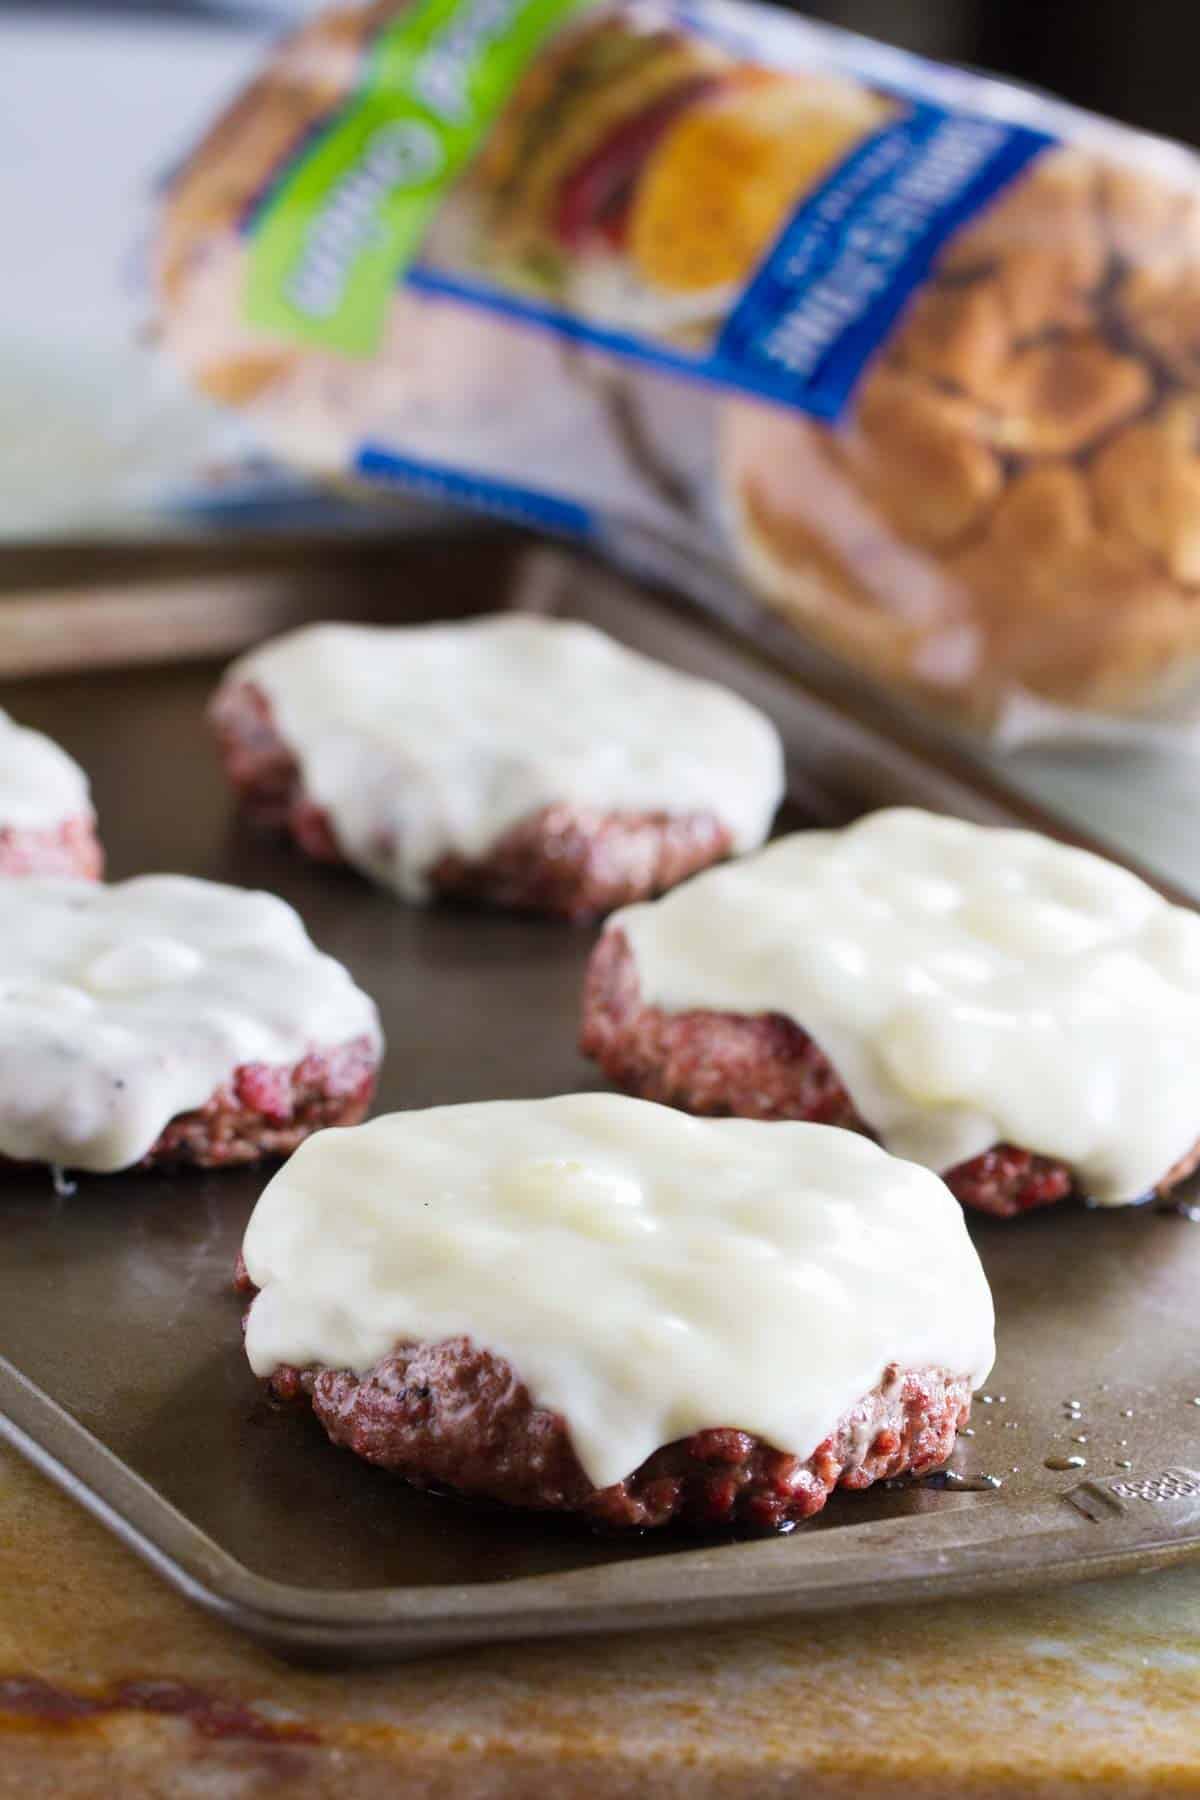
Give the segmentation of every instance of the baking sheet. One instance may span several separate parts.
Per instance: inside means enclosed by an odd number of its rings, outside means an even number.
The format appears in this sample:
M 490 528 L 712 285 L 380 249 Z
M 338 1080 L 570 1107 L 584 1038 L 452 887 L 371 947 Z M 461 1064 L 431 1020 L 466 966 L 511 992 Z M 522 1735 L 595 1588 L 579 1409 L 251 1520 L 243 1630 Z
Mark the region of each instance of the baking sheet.
M 81 1179 L 74 1196 L 57 1196 L 45 1174 L 6 1175 L 0 1214 L 0 1430 L 191 1596 L 284 1651 L 319 1656 L 410 1654 L 503 1637 L 609 1629 L 728 1617 L 965 1591 L 1149 1565 L 1200 1550 L 1200 1365 L 1195 1328 L 1200 1232 L 1187 1207 L 1107 1212 L 1060 1209 L 1012 1223 L 970 1221 L 997 1298 L 1000 1355 L 994 1375 L 954 1456 L 950 1481 L 835 1496 L 820 1518 L 784 1540 L 718 1546 L 665 1535 L 607 1541 L 564 1521 L 525 1518 L 417 1493 L 330 1446 L 312 1420 L 268 1408 L 245 1364 L 230 1274 L 243 1227 L 266 1176 L 249 1172 Z M 198 663 L 37 680 L 0 695 L 24 720 L 54 733 L 91 771 L 113 878 L 163 868 L 275 889 L 298 907 L 318 943 L 342 959 L 381 1004 L 389 1045 L 378 1108 L 552 1093 L 601 1085 L 574 1045 L 580 983 L 595 931 L 494 914 L 405 908 L 346 872 L 311 866 L 284 842 L 252 835 L 234 819 L 200 717 L 218 668 Z M 584 566 L 545 554 L 517 573 L 497 551 L 487 598 L 571 611 L 680 666 L 723 678 L 772 711 L 788 740 L 792 793 L 781 827 L 843 821 L 873 805 L 906 799 L 986 820 L 1030 819 L 1030 810 L 971 767 L 894 741 L 748 657 L 705 625 Z

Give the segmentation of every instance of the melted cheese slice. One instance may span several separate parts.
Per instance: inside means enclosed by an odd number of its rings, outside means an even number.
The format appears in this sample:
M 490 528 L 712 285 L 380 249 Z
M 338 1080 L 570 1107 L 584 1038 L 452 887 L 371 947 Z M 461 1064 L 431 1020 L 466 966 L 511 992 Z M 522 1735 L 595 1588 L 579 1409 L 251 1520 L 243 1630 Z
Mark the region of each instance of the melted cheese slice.
M 538 1404 L 563 1414 L 582 1467 L 597 1487 L 623 1479 L 659 1446 L 707 1426 L 738 1427 L 805 1458 L 844 1413 L 879 1382 L 887 1365 L 936 1366 L 981 1382 L 993 1359 L 993 1311 L 988 1286 L 956 1202 L 937 1177 L 853 1134 L 817 1125 L 699 1120 L 643 1101 L 592 1093 L 537 1101 L 501 1101 L 395 1114 L 308 1140 L 264 1191 L 244 1237 L 246 1268 L 261 1291 L 250 1308 L 245 1345 L 254 1371 L 265 1376 L 284 1363 L 365 1371 L 401 1341 L 436 1341 L 461 1334 L 510 1361 Z
M 200 1106 L 245 1063 L 292 1066 L 313 1049 L 331 1049 L 361 1037 L 381 1043 L 376 1010 L 339 963 L 315 949 L 294 909 L 275 896 L 178 876 L 149 876 L 109 886 L 40 879 L 0 882 L 0 1156 L 100 1172 L 122 1169 L 139 1161 L 174 1115 Z
M 40 732 L 18 725 L 8 714 L 0 711 L 0 829 L 47 830 L 73 818 L 92 818 L 89 784 L 83 770 L 58 744 Z
M 783 758 L 778 734 L 765 716 L 730 691 L 669 669 L 581 623 L 509 613 L 459 624 L 415 627 L 315 625 L 274 640 L 233 664 L 225 685 L 251 682 L 267 696 L 281 734 L 297 758 L 308 795 L 328 814 L 343 854 L 366 874 L 413 900 L 427 898 L 429 871 L 447 854 L 483 859 L 512 826 L 555 803 L 612 811 L 716 814 L 741 852 L 762 844 L 783 792 Z
M 778 840 L 757 856 L 698 877 L 664 900 L 616 913 L 608 928 L 624 932 L 636 959 L 642 999 L 654 1008 L 784 1013 L 811 1035 L 833 1063 L 863 1119 L 890 1150 L 942 1172 L 1003 1142 L 1068 1163 L 1094 1199 L 1110 1206 L 1143 1198 L 1200 1138 L 1200 915 L 1169 904 L 1136 876 L 1098 857 L 1029 832 L 986 828 L 908 808 L 871 814 L 843 831 L 811 831 Z

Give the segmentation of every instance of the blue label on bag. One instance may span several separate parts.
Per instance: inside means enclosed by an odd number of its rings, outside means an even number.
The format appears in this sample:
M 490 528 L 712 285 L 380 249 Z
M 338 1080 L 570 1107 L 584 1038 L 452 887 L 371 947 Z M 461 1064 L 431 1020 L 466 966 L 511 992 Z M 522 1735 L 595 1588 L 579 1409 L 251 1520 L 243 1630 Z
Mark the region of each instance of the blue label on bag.
M 436 499 L 446 499 L 533 529 L 561 536 L 585 538 L 591 535 L 593 522 L 588 510 L 572 501 L 498 480 L 488 475 L 402 456 L 386 449 L 368 444 L 360 446 L 353 463 L 354 473 L 373 483 L 394 485 Z
M 496 279 L 496 274 L 421 260 L 408 271 L 407 285 L 536 326 L 627 360 L 779 402 L 832 423 L 842 414 L 861 374 L 949 239 L 1056 140 L 1029 127 L 907 99 L 894 118 L 866 137 L 798 205 L 780 234 L 700 350 L 663 332 L 633 329 L 615 312 L 611 321 L 592 308 L 585 317 L 556 298 Z
M 879 347 L 946 240 L 1053 141 L 1046 134 L 1024 127 L 920 104 L 858 148 L 824 184 L 799 207 L 726 322 L 714 358 L 740 384 L 832 422 L 841 413 L 868 358 Z

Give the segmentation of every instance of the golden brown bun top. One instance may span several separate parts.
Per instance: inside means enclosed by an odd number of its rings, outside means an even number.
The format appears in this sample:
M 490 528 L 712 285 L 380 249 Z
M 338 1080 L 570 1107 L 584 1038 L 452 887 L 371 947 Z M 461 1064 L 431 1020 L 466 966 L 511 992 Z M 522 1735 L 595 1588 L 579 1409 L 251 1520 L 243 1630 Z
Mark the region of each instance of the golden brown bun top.
M 687 109 L 652 153 L 633 202 L 629 252 L 642 275 L 653 285 L 671 292 L 703 291 L 747 280 L 804 194 L 860 141 L 880 126 L 892 107 L 861 85 L 828 75 L 800 76 L 743 68 L 720 92 Z
M 921 666 L 940 633 L 966 624 L 974 635 L 974 653 L 953 673 L 965 701 L 992 707 L 1012 684 L 1069 704 L 1128 707 L 1191 673 L 1200 654 L 1200 193 L 1109 166 L 1075 149 L 1048 152 L 952 241 L 853 398 L 849 421 L 833 434 L 799 417 L 734 402 L 736 430 L 727 430 L 725 468 L 746 559 L 777 603 L 859 658 L 866 633 L 875 673 L 908 686 L 924 686 Z M 915 626 L 894 594 L 900 586 L 931 598 L 925 621 Z M 808 472 L 805 485 L 782 482 L 777 470 L 790 456 Z M 838 525 L 850 494 L 855 501 L 854 529 Z
M 711 79 L 727 78 L 735 65 L 723 51 L 670 26 L 648 25 L 625 12 L 603 12 L 561 32 L 530 64 L 498 118 L 470 171 L 468 184 L 486 201 L 492 231 L 502 245 L 549 230 L 561 184 L 614 132 L 644 116 L 658 105 Z

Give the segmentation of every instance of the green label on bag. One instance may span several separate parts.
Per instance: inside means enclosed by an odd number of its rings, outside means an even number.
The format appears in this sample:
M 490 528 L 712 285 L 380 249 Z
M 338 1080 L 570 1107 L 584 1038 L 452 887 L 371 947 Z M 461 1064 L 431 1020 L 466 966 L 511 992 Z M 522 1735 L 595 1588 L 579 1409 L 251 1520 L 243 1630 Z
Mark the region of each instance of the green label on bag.
M 245 309 L 251 326 L 353 355 L 368 356 L 379 344 L 391 294 L 399 275 L 417 254 L 434 212 L 478 146 L 517 81 L 548 34 L 581 0 L 419 0 L 376 41 L 359 90 L 291 169 L 253 223 Z

